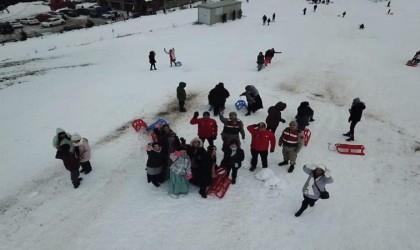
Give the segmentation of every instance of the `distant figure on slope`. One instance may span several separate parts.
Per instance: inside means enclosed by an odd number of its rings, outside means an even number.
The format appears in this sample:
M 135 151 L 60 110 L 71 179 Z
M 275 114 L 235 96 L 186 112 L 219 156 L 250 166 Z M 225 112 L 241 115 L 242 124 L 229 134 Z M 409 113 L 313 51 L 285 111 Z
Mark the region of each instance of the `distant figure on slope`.
M 391 7 L 390 6 L 391 1 L 390 0 L 387 4 L 387 7 Z
M 365 27 L 363 23 L 359 25 L 359 29 L 364 29 Z
M 236 12 L 234 9 L 232 12 L 232 20 L 236 20 Z
M 257 57 L 257 68 L 259 72 L 263 67 L 264 63 L 264 60 L 265 62 L 264 56 L 262 52 L 260 52 Z
M 269 27 L 269 25 L 271 21 L 269 17 L 267 20 L 267 24 Z
M 391 13 L 391 9 L 389 9 L 387 13 L 389 16 Z
M 342 14 L 342 18 L 344 18 L 346 14 L 346 12 L 345 10 Z
M 82 168 L 81 173 L 88 174 L 92 171 L 92 167 L 90 162 L 91 152 L 89 144 L 87 139 L 86 138 L 82 138 L 78 133 L 74 133 L 71 138 L 72 143 L 74 147 L 75 156 L 80 160 L 80 164 Z
M 269 63 L 271 63 L 272 58 L 273 58 L 276 53 L 283 53 L 281 52 L 276 52 L 274 48 L 268 50 L 265 52 L 265 56 L 264 63 L 266 67 Z
M 412 64 L 417 65 L 420 61 L 420 50 L 418 51 L 417 51 L 412 60 Z
M 329 170 L 327 169 L 325 165 L 321 164 L 316 165 L 312 164 L 307 166 L 305 164 L 303 167 L 303 171 L 309 175 L 309 176 L 304 185 L 302 189 L 304 199 L 300 208 L 295 214 L 296 217 L 298 217 L 306 210 L 308 206 L 313 207 L 316 201 L 321 198 L 321 199 L 326 198 L 322 195 L 322 192 L 326 191 L 325 187 L 327 183 L 328 184 L 333 183 L 333 179 L 330 174 Z
M 150 51 L 149 56 L 150 70 L 153 70 L 153 67 L 155 71 L 156 69 L 156 64 L 155 66 L 156 62 L 155 57 L 156 55 L 154 51 Z
M 272 22 L 275 22 L 276 15 L 277 14 L 273 13 L 272 18 Z
M 68 144 L 62 144 L 59 149 L 61 153 L 60 154 L 57 158 L 62 160 L 66 169 L 70 172 L 71 176 L 71 179 L 74 187 L 76 190 L 79 186 L 82 179 L 83 178 L 79 178 L 80 172 L 79 173 L 80 161 L 75 157 L 74 152 L 70 152 L 70 145 Z
M 225 13 L 223 14 L 222 15 L 222 23 L 225 23 L 227 20 L 227 14 Z
M 315 4 L 313 8 L 313 12 L 316 12 L 317 6 L 317 4 Z
M 285 123 L 286 121 L 282 118 L 281 113 L 287 106 L 286 103 L 280 102 L 278 102 L 278 103 L 268 109 L 268 115 L 266 119 L 267 129 L 275 133 L 276 130 L 280 122 Z
M 176 61 L 175 50 L 174 48 L 170 49 L 168 50 L 170 51 L 166 51 L 166 48 L 164 48 L 164 52 L 167 54 L 169 54 L 170 64 L 170 66 L 171 68 L 173 63 L 175 66 Z
M 306 6 L 303 10 L 303 15 L 306 15 L 306 10 L 307 10 Z
M 267 18 L 265 14 L 262 18 L 263 22 L 263 25 L 265 25 L 265 22 L 266 24 Z
M 220 82 L 209 92 L 208 97 L 209 103 L 213 108 L 213 110 L 214 116 L 219 115 L 220 111 L 225 109 L 225 104 L 227 99 L 230 95 L 229 91 L 225 88 L 223 83 L 221 82 Z
M 240 96 L 246 96 L 246 97 L 248 104 L 248 112 L 244 115 L 246 116 L 250 115 L 252 111 L 252 113 L 254 113 L 258 110 L 263 108 L 263 105 L 262 100 L 257 89 L 252 85 L 247 85 L 245 88 L 246 91 L 241 94 Z
M 360 99 L 359 98 L 355 98 L 353 101 L 351 108 L 350 110 L 349 108 L 350 116 L 348 119 L 348 122 L 350 122 L 350 131 L 342 135 L 350 137 L 345 141 L 354 141 L 354 129 L 356 125 L 361 119 L 363 111 L 366 107 L 364 103 L 360 101 Z
M 309 102 L 305 101 L 306 102 L 301 102 L 300 106 L 297 109 L 297 113 L 296 117 L 295 117 L 298 124 L 298 130 L 300 131 L 304 131 L 307 125 L 308 127 L 309 123 L 314 121 L 313 117 L 314 113 L 314 112 L 310 106 L 309 107 Z
M 185 92 L 186 83 L 184 82 L 180 82 L 178 87 L 177 88 L 176 93 L 177 91 L 177 98 L 179 102 L 179 111 L 182 112 L 186 112 L 186 110 L 184 106 L 185 105 L 186 97 L 186 90 Z

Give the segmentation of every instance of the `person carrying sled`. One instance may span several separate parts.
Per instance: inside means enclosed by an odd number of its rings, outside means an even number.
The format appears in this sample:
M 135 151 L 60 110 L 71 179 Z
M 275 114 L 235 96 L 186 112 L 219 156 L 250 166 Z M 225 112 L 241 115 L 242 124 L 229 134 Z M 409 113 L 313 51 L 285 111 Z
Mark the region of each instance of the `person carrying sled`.
M 76 156 L 80 161 L 80 165 L 82 168 L 81 173 L 88 174 L 92 171 L 92 167 L 90 162 L 91 152 L 89 144 L 87 139 L 86 138 L 82 138 L 78 133 L 74 133 L 71 138 L 72 143 L 74 147 L 74 151 Z
M 245 92 L 240 95 L 241 96 L 246 96 L 247 101 L 248 103 L 248 107 L 247 105 L 248 112 L 244 115 L 246 116 L 250 115 L 252 111 L 252 113 L 254 113 L 258 110 L 263 108 L 263 103 L 258 91 L 255 86 L 251 85 L 247 85 L 245 88 Z
M 330 174 L 330 172 L 325 165 L 321 164 L 315 165 L 314 163 L 309 165 L 303 165 L 303 171 L 309 175 L 302 189 L 304 199 L 300 208 L 295 214 L 296 217 L 298 217 L 306 210 L 308 206 L 313 207 L 318 199 L 327 199 L 321 193 L 326 191 L 325 186 L 332 183 L 334 181 Z
M 282 152 L 283 157 L 283 161 L 277 165 L 282 166 L 289 164 L 290 160 L 290 166 L 288 170 L 289 173 L 293 172 L 296 161 L 297 155 L 301 149 L 304 143 L 304 138 L 303 133 L 298 130 L 298 125 L 296 121 L 291 121 L 286 129 L 284 129 L 280 138 L 279 137 L 278 145 L 283 147 Z
M 218 115 L 220 111 L 225 109 L 225 106 L 226 100 L 230 95 L 229 91 L 225 88 L 223 83 L 221 82 L 218 84 L 209 92 L 208 97 L 209 103 L 213 108 L 213 110 L 214 116 Z
M 263 122 L 261 122 L 257 124 L 248 125 L 247 129 L 251 134 L 252 137 L 251 142 L 251 156 L 252 154 L 251 163 L 251 167 L 249 171 L 253 172 L 256 168 L 258 161 L 258 155 L 260 155 L 262 163 L 262 168 L 267 168 L 268 166 L 267 160 L 268 154 L 269 149 L 271 154 L 275 151 L 276 140 L 274 134 L 270 131 L 266 129 L 266 124 Z
M 350 124 L 350 131 L 342 135 L 349 137 L 346 141 L 354 141 L 354 130 L 356 125 L 361 119 L 363 111 L 366 107 L 364 103 L 360 101 L 360 99 L 359 98 L 355 98 L 353 101 L 351 108 L 349 109 L 350 117 L 349 116 L 348 121 Z
M 176 65 L 176 61 L 175 50 L 174 48 L 170 49 L 168 50 L 170 51 L 166 51 L 166 48 L 164 48 L 164 52 L 169 55 L 170 63 L 170 67 L 172 67 L 172 64 Z
M 156 55 L 154 51 L 150 51 L 149 56 L 150 70 L 153 70 L 153 67 L 155 71 L 156 69 L 156 64 L 155 66 L 156 62 L 155 57 Z
M 264 60 L 265 62 L 264 56 L 262 52 L 260 52 L 257 57 L 257 68 L 259 72 L 263 67 L 264 63 Z
M 279 101 L 276 105 L 272 106 L 268 109 L 268 115 L 266 119 L 267 129 L 275 133 L 276 130 L 280 122 L 284 123 L 286 122 L 283 118 L 282 120 L 281 111 L 282 111 L 287 107 L 286 103 L 280 102 Z
M 221 135 L 223 142 L 223 147 L 222 149 L 230 145 L 231 141 L 234 140 L 238 141 L 238 145 L 240 146 L 240 141 L 239 134 L 241 134 L 242 141 L 243 140 L 245 140 L 245 133 L 243 123 L 240 119 L 237 118 L 237 113 L 235 112 L 230 112 L 229 114 L 229 118 L 225 118 L 223 115 L 223 111 L 222 110 L 219 114 L 220 121 L 224 124 L 224 127 L 222 132 Z
M 190 120 L 190 124 L 193 125 L 197 124 L 198 126 L 198 135 L 201 140 L 202 140 L 203 144 L 206 139 L 211 147 L 212 146 L 214 145 L 214 140 L 218 139 L 217 138 L 217 132 L 218 128 L 216 120 L 210 118 L 210 114 L 207 111 L 203 113 L 203 117 L 198 119 L 199 113 L 197 110 L 194 114 L 193 118 Z

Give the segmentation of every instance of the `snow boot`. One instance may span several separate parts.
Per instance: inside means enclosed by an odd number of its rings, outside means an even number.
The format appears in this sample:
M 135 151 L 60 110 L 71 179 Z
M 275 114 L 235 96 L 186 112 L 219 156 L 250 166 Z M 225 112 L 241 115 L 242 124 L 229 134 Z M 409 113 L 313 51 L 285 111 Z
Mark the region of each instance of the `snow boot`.
M 289 170 L 288 168 L 288 173 L 292 173 L 294 169 L 294 165 L 290 165 Z
M 160 184 L 156 181 L 152 181 L 153 185 L 156 187 L 160 187 Z
M 73 182 L 73 185 L 76 190 L 80 186 L 80 180 L 75 182 Z M 80 179 L 80 178 L 79 178 Z
M 348 132 L 342 135 L 345 136 L 350 137 L 350 135 L 351 137 L 350 132 Z
M 206 195 L 205 191 L 201 191 L 200 189 L 199 194 L 200 194 L 202 198 L 207 198 L 207 193 Z
M 346 138 L 346 141 L 354 141 L 354 136 L 350 136 L 347 140 Z
M 284 161 L 279 163 L 278 166 L 283 166 L 288 164 L 290 162 L 288 160 L 284 160 Z
M 295 213 L 295 217 L 299 217 L 303 212 L 303 210 L 299 210 L 299 211 Z
M 236 180 L 234 179 L 232 179 L 231 183 L 234 184 L 236 183 Z
M 248 112 L 244 115 L 247 116 L 252 115 L 250 114 L 252 113 Z
M 256 168 L 255 166 L 254 166 L 250 168 L 249 171 L 253 172 Z

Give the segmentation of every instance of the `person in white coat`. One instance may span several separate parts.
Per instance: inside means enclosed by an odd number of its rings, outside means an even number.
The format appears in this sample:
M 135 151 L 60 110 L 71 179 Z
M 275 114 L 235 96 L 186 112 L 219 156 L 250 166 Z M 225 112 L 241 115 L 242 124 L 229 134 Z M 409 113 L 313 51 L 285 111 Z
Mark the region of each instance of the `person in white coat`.
M 90 147 L 87 139 L 86 138 L 82 138 L 78 133 L 74 133 L 71 137 L 71 140 L 74 147 L 74 152 L 76 156 L 80 161 L 80 164 L 82 168 L 81 173 L 88 174 L 92 171 L 92 167 L 90 163 L 91 154 L 90 149 Z
M 330 174 L 330 172 L 325 165 L 321 164 L 315 165 L 316 164 L 303 165 L 303 171 L 309 175 L 309 176 L 302 189 L 303 193 L 304 201 L 303 199 L 301 207 L 295 214 L 295 216 L 298 217 L 306 210 L 308 206 L 313 207 L 315 203 L 319 198 L 326 199 L 321 193 L 326 191 L 325 187 L 327 183 L 328 184 L 333 183 L 333 179 Z

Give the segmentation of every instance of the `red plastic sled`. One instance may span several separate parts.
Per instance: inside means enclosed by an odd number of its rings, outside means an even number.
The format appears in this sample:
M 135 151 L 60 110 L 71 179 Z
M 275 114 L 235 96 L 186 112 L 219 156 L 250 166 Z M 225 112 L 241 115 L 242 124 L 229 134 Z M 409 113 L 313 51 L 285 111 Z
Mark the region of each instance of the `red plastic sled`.
M 147 129 L 148 126 L 147 125 L 142 119 L 137 119 L 132 122 L 132 126 L 137 132 L 140 131 L 141 128 L 143 127 Z
M 306 127 L 303 133 L 304 135 L 304 146 L 307 146 L 311 137 L 311 131 L 307 128 Z
M 217 177 L 213 179 L 212 185 L 210 187 L 207 192 L 207 194 L 214 194 L 219 198 L 223 198 L 225 195 L 231 183 L 231 181 L 226 174 L 227 173 L 227 169 L 225 167 L 221 167 L 216 170 L 217 172 Z
M 408 60 L 406 64 L 407 66 L 416 67 L 417 65 L 417 63 L 413 63 L 412 60 Z
M 364 151 L 365 149 L 366 148 L 362 145 L 358 145 L 342 144 L 335 144 L 337 152 L 338 152 L 342 154 L 359 155 L 365 155 Z

